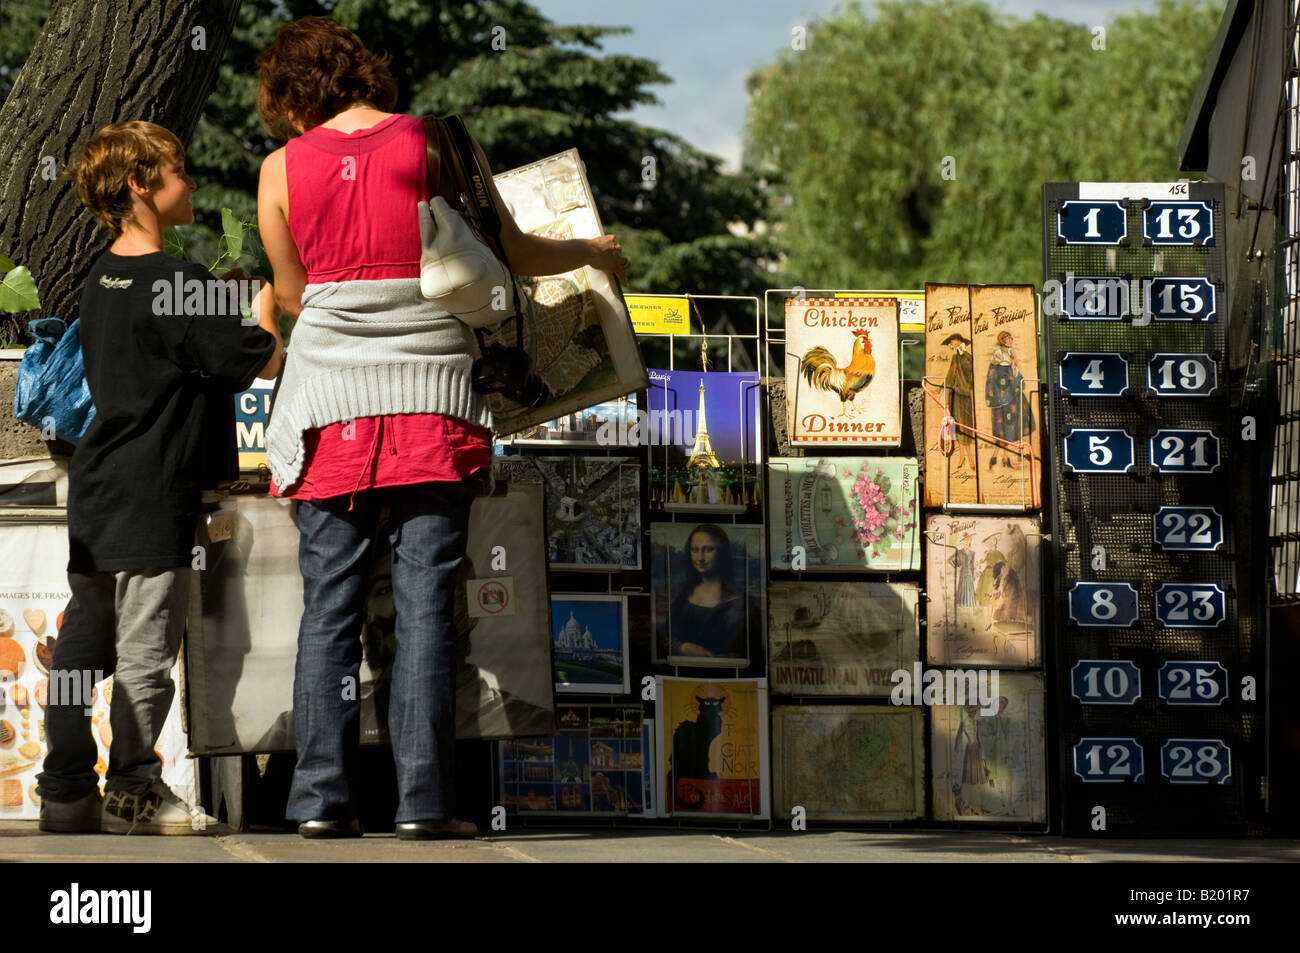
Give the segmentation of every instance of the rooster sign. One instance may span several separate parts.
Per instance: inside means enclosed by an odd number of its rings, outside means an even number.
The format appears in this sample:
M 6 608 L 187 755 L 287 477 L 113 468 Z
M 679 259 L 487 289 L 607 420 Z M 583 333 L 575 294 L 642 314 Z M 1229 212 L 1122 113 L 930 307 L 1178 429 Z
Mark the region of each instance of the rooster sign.
M 786 303 L 787 397 L 789 403 L 791 443 L 797 445 L 824 445 L 832 442 L 847 445 L 898 446 L 901 438 L 898 298 L 890 296 L 788 299 Z

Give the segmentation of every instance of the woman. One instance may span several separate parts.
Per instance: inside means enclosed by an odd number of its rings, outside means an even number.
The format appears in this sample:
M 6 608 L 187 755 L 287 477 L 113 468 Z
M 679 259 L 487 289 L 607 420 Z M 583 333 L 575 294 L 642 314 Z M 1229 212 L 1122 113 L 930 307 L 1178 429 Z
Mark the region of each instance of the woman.
M 992 351 L 986 384 L 986 400 L 991 410 L 992 428 L 994 436 L 1007 443 L 1016 443 L 1033 431 L 1033 412 L 1028 397 L 1023 394 L 1023 378 L 1018 368 L 1013 348 L 1014 340 L 1011 332 L 1004 330 L 998 334 L 996 347 Z M 1009 449 L 1002 444 L 1003 465 L 1009 468 L 1013 467 Z M 997 461 L 998 444 L 994 444 L 988 467 L 993 468 Z
M 675 656 L 715 657 L 743 660 L 747 655 L 747 608 L 744 588 L 736 589 L 732 579 L 732 558 L 730 540 L 718 526 L 702 525 L 693 530 L 686 543 L 685 582 L 681 593 L 672 604 L 670 615 L 671 654 Z
M 355 35 L 327 17 L 307 17 L 284 26 L 259 58 L 258 110 L 268 131 L 291 140 L 262 164 L 258 200 L 259 229 L 275 272 L 275 297 L 298 320 L 267 437 L 274 494 L 295 499 L 305 597 L 294 685 L 295 742 L 299 754 L 287 810 L 306 837 L 360 836 L 353 771 L 359 743 L 357 684 L 366 575 L 381 510 L 388 510 L 396 641 L 388 719 L 398 782 L 397 837 L 404 839 L 476 836 L 476 827 L 454 817 L 454 595 L 456 572 L 464 557 L 474 474 L 491 466 L 491 418 L 485 400 L 469 386 L 474 338 L 465 324 L 421 298 L 418 279 L 421 248 L 416 206 L 425 195 L 425 139 L 420 119 L 390 112 L 398 97 L 385 58 L 370 53 Z M 591 240 L 553 241 L 520 233 L 487 173 L 502 221 L 501 242 L 516 273 L 547 276 L 589 264 L 626 278 L 627 264 L 613 235 Z M 439 182 L 438 193 L 452 197 L 452 183 Z

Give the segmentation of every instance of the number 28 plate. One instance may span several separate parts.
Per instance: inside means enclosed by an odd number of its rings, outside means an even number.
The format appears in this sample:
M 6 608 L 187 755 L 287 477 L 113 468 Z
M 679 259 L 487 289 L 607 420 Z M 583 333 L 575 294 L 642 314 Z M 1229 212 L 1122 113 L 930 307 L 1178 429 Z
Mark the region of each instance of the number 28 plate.
M 1088 582 L 1076 581 L 1068 595 L 1068 615 L 1080 627 L 1131 627 L 1138 619 L 1138 593 L 1133 584 L 1126 582 Z
M 1161 774 L 1173 784 L 1230 784 L 1232 779 L 1230 749 L 1221 739 L 1172 738 L 1167 740 L 1161 750 Z

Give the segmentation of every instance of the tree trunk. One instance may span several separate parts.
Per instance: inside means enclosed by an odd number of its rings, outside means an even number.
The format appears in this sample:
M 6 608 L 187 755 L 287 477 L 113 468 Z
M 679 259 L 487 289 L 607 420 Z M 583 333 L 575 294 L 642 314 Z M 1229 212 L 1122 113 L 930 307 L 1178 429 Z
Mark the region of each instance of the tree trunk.
M 61 175 L 76 148 L 96 130 L 112 122 L 141 119 L 163 125 L 188 144 L 219 72 L 218 67 L 242 0 L 58 0 L 12 91 L 0 109 L 0 142 L 7 144 L 0 156 L 0 252 L 33 271 L 41 299 L 40 315 L 76 319 L 82 287 L 93 261 L 112 238 L 78 202 L 70 180 L 50 177 L 54 165 Z M 9 320 L 8 335 L 27 342 L 26 322 L 39 314 L 30 312 Z

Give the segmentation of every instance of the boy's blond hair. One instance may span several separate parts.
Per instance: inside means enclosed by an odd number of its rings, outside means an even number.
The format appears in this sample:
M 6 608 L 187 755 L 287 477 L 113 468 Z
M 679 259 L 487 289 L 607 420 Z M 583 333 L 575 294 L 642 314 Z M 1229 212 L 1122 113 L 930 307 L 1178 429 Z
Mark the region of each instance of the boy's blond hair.
M 78 153 L 68 172 L 80 201 L 116 237 L 122 234 L 125 224 L 134 222 L 129 179 L 146 188 L 155 188 L 162 184 L 162 168 L 169 163 L 184 163 L 184 146 L 172 132 L 157 124 L 137 120 L 110 124 L 97 131 Z

